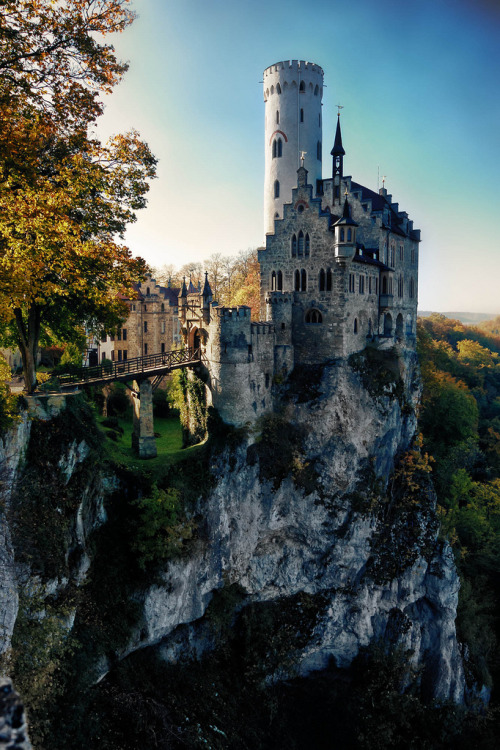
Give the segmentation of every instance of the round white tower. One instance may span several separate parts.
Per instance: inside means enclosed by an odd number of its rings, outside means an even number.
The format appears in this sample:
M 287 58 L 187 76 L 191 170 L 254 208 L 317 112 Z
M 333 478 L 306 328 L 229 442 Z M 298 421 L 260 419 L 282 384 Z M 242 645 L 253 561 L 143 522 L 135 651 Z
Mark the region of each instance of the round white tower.
M 301 165 L 301 153 L 304 152 L 304 166 L 308 171 L 308 182 L 316 188 L 316 181 L 322 177 L 322 117 L 321 106 L 323 91 L 323 69 L 316 64 L 304 61 L 293 60 L 276 63 L 264 70 L 265 140 L 264 233 L 274 232 L 274 218 L 283 218 L 283 203 L 291 201 L 291 191 L 297 184 L 297 170 Z

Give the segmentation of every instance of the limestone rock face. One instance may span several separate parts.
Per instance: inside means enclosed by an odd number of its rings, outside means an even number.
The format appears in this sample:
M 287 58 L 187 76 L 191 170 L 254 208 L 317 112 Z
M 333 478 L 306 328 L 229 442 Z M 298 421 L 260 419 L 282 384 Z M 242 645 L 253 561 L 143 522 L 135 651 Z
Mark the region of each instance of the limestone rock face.
M 415 354 L 407 353 L 402 358 L 400 398 L 385 384 L 380 395 L 370 394 L 359 375 L 346 362 L 325 367 L 313 395 L 307 401 L 290 395 L 283 413 L 290 430 L 299 430 L 303 439 L 299 465 L 292 468 L 288 476 L 277 481 L 261 472 L 267 458 L 262 447 L 255 454 L 255 434 L 230 457 L 222 458 L 215 468 L 217 479 L 214 488 L 199 510 L 204 520 L 203 539 L 188 560 L 174 561 L 164 575 L 164 584 L 151 587 L 144 598 L 144 620 L 147 628 L 129 649 L 162 642 L 162 653 L 172 660 L 185 656 L 187 647 L 197 654 L 202 646 L 197 641 L 197 628 L 202 634 L 203 616 L 215 590 L 234 582 L 243 587 L 250 601 L 283 601 L 301 592 L 321 596 L 315 627 L 297 658 L 302 675 L 327 666 L 332 657 L 339 667 L 348 667 L 361 648 L 380 638 L 412 652 L 412 661 L 421 671 L 421 684 L 430 697 L 463 701 L 464 675 L 455 629 L 459 584 L 450 548 L 438 540 L 433 490 L 428 490 L 426 499 L 398 529 L 397 520 L 388 533 L 382 533 L 383 518 L 370 501 L 376 487 L 379 498 L 394 466 L 395 457 L 408 449 L 416 428 L 414 408 L 420 397 L 420 384 Z M 313 468 L 314 482 L 299 482 Z
M 13 548 L 10 529 L 7 520 L 8 510 L 10 506 L 11 493 L 20 461 L 24 454 L 29 438 L 31 424 L 26 413 L 21 419 L 0 441 L 0 590 L 0 653 L 4 653 L 9 648 L 18 610 L 18 591 Z

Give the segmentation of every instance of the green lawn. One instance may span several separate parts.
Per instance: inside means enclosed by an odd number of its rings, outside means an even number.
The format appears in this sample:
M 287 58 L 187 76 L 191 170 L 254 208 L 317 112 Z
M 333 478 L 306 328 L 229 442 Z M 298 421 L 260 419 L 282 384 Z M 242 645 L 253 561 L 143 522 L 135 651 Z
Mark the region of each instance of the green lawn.
M 132 418 L 119 418 L 118 422 L 123 431 L 123 435 L 119 436 L 117 442 L 107 436 L 106 446 L 111 459 L 116 463 L 137 471 L 144 471 L 156 475 L 162 474 L 166 468 L 193 455 L 202 447 L 202 443 L 182 449 L 182 430 L 178 415 L 174 414 L 166 418 L 155 418 L 154 423 L 157 435 L 156 442 L 158 454 L 156 458 L 141 460 L 132 449 L 131 439 L 133 426 Z M 110 429 L 101 425 L 105 417 L 98 416 L 97 421 L 105 435 Z

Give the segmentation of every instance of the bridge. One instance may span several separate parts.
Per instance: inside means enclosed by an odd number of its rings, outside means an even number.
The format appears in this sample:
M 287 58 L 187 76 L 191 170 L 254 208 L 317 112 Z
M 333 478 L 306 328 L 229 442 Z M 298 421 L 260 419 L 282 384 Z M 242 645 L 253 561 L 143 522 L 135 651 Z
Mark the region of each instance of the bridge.
M 58 378 L 62 387 L 78 387 L 90 384 L 96 385 L 119 381 L 125 382 L 132 380 L 139 381 L 143 379 L 157 376 L 161 377 L 173 370 L 198 364 L 201 360 L 201 349 L 185 348 L 179 350 L 175 350 L 118 361 L 109 361 L 93 366 L 89 366 L 73 369 L 71 373 L 61 374 Z
M 187 348 L 143 356 L 126 360 L 102 363 L 98 365 L 75 369 L 70 373 L 58 376 L 63 391 L 87 385 L 103 385 L 118 381 L 124 382 L 133 381 L 131 389 L 133 408 L 133 423 L 132 446 L 141 458 L 151 458 L 157 456 L 157 451 L 154 434 L 153 407 L 152 392 L 164 376 L 173 370 L 196 365 L 201 362 L 201 348 Z

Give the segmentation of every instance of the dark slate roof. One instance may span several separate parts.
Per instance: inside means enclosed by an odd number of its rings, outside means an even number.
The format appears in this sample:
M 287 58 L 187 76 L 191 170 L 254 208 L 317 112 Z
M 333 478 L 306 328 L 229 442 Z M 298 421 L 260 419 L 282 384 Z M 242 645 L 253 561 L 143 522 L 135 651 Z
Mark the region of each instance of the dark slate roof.
M 199 292 L 200 291 L 196 288 L 194 286 L 190 278 L 189 285 L 187 292 L 189 294 L 194 294 Z
M 397 214 L 393 209 L 391 205 L 384 196 L 351 180 L 351 192 L 361 192 L 361 201 L 371 200 L 372 206 L 372 211 L 383 211 L 385 207 L 389 209 L 390 223 L 386 228 L 399 235 L 406 236 L 405 232 L 399 226 L 401 221 Z
M 336 131 L 335 139 L 333 148 L 330 152 L 332 156 L 336 156 L 345 155 L 345 151 L 342 144 L 342 140 L 340 124 L 340 117 L 338 117 Z
M 355 255 L 353 258 L 353 262 L 357 262 L 363 264 L 375 266 L 381 270 L 385 270 L 389 271 L 391 270 L 387 265 L 382 262 L 371 257 L 366 255 Z
M 168 300 L 171 306 L 175 306 L 178 304 L 178 300 L 180 289 L 176 288 L 166 287 L 160 286 L 159 289 L 161 295 L 167 300 Z
M 333 226 L 360 226 L 350 217 L 350 208 L 348 203 L 347 196 L 345 199 L 342 217 L 333 224 Z

